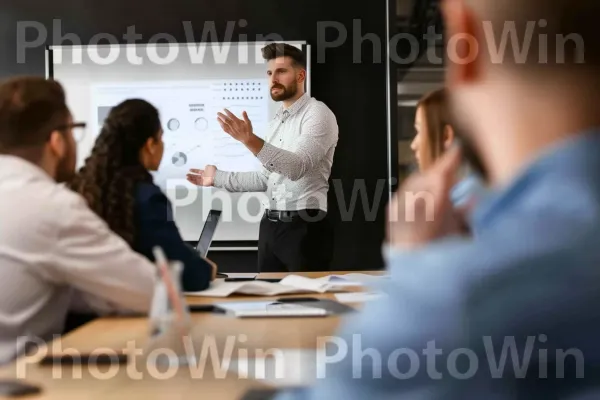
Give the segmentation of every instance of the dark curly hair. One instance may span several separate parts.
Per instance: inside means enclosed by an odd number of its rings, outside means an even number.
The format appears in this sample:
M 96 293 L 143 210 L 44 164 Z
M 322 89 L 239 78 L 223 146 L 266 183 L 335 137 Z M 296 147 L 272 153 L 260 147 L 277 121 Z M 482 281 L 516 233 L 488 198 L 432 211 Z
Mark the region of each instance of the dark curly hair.
M 84 165 L 70 184 L 71 188 L 85 198 L 90 208 L 106 222 L 112 230 L 123 238 L 132 247 L 136 236 L 135 224 L 134 197 L 137 184 L 144 182 L 152 182 L 152 176 L 140 161 L 140 151 L 149 138 L 157 136 L 161 129 L 161 124 L 158 110 L 148 102 L 138 99 L 129 99 L 112 108 L 104 123 L 90 156 L 86 160 Z

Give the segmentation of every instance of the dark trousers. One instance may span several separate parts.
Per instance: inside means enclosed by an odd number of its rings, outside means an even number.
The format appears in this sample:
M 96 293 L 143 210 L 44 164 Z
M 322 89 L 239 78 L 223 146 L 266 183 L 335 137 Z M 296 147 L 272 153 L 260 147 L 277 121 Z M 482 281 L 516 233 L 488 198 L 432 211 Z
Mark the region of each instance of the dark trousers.
M 260 226 L 258 252 L 258 272 L 291 272 L 314 271 L 328 271 L 331 262 L 333 245 L 333 234 L 330 222 L 325 212 L 318 210 L 304 210 L 299 213 L 301 214 L 290 219 L 285 217 L 283 221 L 272 217 L 263 216 Z

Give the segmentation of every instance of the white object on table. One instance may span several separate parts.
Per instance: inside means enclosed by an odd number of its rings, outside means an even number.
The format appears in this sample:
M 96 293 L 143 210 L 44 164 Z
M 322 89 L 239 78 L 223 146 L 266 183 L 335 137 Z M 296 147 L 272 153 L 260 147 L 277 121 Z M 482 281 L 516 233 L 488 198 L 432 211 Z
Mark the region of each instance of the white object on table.
M 212 282 L 209 288 L 203 291 L 195 292 L 187 292 L 186 294 L 190 296 L 217 297 L 226 297 L 234 293 L 263 296 L 274 296 L 284 294 L 320 293 L 346 291 L 348 287 L 359 286 L 363 284 L 347 280 L 331 280 L 321 278 L 315 279 L 308 278 L 296 275 L 289 275 L 277 283 L 258 280 L 238 282 L 227 282 L 223 280 L 217 280 Z
M 336 293 L 335 296 L 338 301 L 342 303 L 361 303 L 365 302 L 372 301 L 385 297 L 385 294 L 378 292 L 353 292 L 351 293 Z
M 282 303 L 275 301 L 246 301 L 244 302 L 228 302 L 214 304 L 219 308 L 224 310 L 229 314 L 239 318 L 252 317 L 290 317 L 294 316 L 298 317 L 309 316 L 328 316 L 327 310 L 319 308 L 314 308 L 306 305 L 290 303 Z

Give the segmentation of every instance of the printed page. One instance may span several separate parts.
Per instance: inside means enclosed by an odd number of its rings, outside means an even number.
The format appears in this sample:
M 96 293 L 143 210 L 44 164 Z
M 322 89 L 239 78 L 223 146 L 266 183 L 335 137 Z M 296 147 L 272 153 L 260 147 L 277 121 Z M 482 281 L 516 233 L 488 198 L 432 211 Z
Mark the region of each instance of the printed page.
M 189 292 L 185 295 L 195 296 L 214 297 L 227 297 L 232 294 L 236 293 L 241 294 L 266 296 L 270 296 L 293 293 L 304 293 L 307 291 L 300 289 L 269 282 L 261 281 L 233 282 L 214 281 L 208 289 L 198 292 Z

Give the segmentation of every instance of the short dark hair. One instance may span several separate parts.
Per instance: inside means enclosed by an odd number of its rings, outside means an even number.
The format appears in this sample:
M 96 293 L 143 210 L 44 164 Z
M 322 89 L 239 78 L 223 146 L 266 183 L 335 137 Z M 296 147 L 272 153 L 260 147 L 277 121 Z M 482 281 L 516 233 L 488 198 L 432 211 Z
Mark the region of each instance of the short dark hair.
M 64 89 L 58 82 L 40 77 L 32 77 L 26 76 L 11 78 L 0 83 L 0 153 L 11 153 L 15 151 L 30 149 L 42 149 L 52 131 L 67 123 L 70 113 L 67 105 Z
M 286 43 L 271 43 L 262 48 L 262 55 L 265 60 L 269 61 L 279 57 L 287 56 L 291 58 L 296 66 L 299 66 L 306 69 L 306 59 L 304 54 L 301 50 L 296 47 Z

